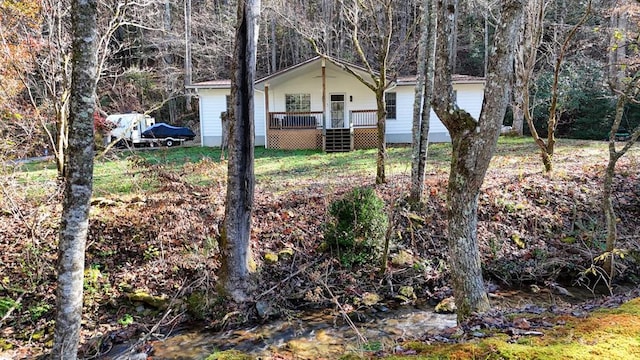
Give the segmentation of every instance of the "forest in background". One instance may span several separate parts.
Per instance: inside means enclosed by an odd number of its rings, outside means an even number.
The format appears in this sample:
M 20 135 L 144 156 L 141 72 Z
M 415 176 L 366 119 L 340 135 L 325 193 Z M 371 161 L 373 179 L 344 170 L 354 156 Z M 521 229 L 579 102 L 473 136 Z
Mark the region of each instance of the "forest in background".
M 124 25 L 130 25 L 120 8 L 115 14 L 122 17 L 116 17 L 116 21 L 110 22 L 99 41 L 92 41 L 97 38 L 93 36 L 96 33 L 92 31 L 95 29 L 95 12 L 93 12 L 93 24 L 84 28 L 92 30 L 91 35 L 80 35 L 78 30 L 82 28 L 82 21 L 78 22 L 78 18 L 75 15 L 72 20 L 74 30 L 73 43 L 73 59 L 70 60 L 73 68 L 73 86 L 68 87 L 68 74 L 69 68 L 67 65 L 69 63 L 69 48 L 60 47 L 59 52 L 56 53 L 56 46 L 65 43 L 63 41 L 54 42 L 63 39 L 66 33 L 62 22 L 58 19 L 45 24 L 47 25 L 44 32 L 40 28 L 36 33 L 48 36 L 48 39 L 55 39 L 51 42 L 44 45 L 51 45 L 45 48 L 44 46 L 40 50 L 45 50 L 37 55 L 45 54 L 44 60 L 50 60 L 50 64 L 43 61 L 28 69 L 29 64 L 25 61 L 26 67 L 20 70 L 17 66 L 10 67 L 17 81 L 8 85 L 15 85 L 16 94 L 26 94 L 45 134 L 45 143 L 48 141 L 61 147 L 55 148 L 55 151 L 65 150 L 65 139 L 67 135 L 69 136 L 69 150 L 64 157 L 65 170 L 63 173 L 59 162 L 56 163 L 59 177 L 62 173 L 66 181 L 62 215 L 60 241 L 58 245 L 60 251 L 58 259 L 68 259 L 64 252 L 65 247 L 71 249 L 70 242 L 71 236 L 68 237 L 63 235 L 66 228 L 68 233 L 78 238 L 78 234 L 82 235 L 82 231 L 75 231 L 65 223 L 65 214 L 67 213 L 68 204 L 74 204 L 73 200 L 66 201 L 75 195 L 82 195 L 87 205 L 89 204 L 89 197 L 86 195 L 91 193 L 92 166 L 80 166 L 80 160 L 84 161 L 84 164 L 92 165 L 94 148 L 92 125 L 100 124 L 103 114 L 107 113 L 105 110 L 106 106 L 101 103 L 111 104 L 112 98 L 101 97 L 100 101 L 102 108 L 96 113 L 94 119 L 93 94 L 97 93 L 95 87 L 97 81 L 94 81 L 99 73 L 103 77 L 101 81 L 104 81 L 106 69 L 115 69 L 114 74 L 122 70 L 122 64 L 113 65 L 110 59 L 118 52 L 110 53 L 113 37 Z M 481 183 L 487 168 L 493 149 L 486 151 L 488 148 L 485 146 L 480 153 L 482 157 L 460 150 L 463 147 L 460 140 L 465 137 L 465 143 L 470 139 L 473 141 L 480 140 L 476 144 L 483 144 L 492 133 L 495 137 L 493 139 L 497 141 L 499 126 L 504 116 L 504 111 L 507 103 L 507 90 L 501 96 L 496 90 L 507 89 L 511 75 L 510 63 L 518 64 L 518 61 L 513 62 L 509 55 L 518 51 L 513 51 L 519 15 L 522 1 L 504 2 L 501 13 L 504 17 L 500 18 L 502 20 L 496 25 L 495 39 L 503 39 L 503 41 L 496 41 L 492 51 L 497 55 L 490 57 L 487 73 L 490 74 L 487 82 L 487 93 L 496 96 L 486 95 L 482 115 L 478 122 L 478 131 L 468 132 L 466 128 L 456 127 L 452 116 L 454 114 L 464 117 L 465 113 L 455 108 L 455 101 L 451 98 L 451 91 L 446 92 L 444 89 L 451 86 L 449 64 L 458 62 L 453 61 L 456 56 L 450 56 L 450 49 L 458 48 L 456 43 L 451 41 L 454 37 L 448 35 L 454 33 L 452 25 L 454 22 L 447 22 L 445 18 L 451 9 L 457 8 L 457 1 L 447 2 L 445 7 L 443 2 L 438 3 L 441 10 L 446 9 L 447 11 L 439 11 L 437 20 L 438 23 L 446 23 L 445 27 L 438 26 L 437 36 L 439 46 L 436 48 L 436 64 L 446 74 L 443 76 L 443 73 L 436 73 L 434 84 L 440 94 L 446 94 L 432 101 L 439 118 L 445 122 L 452 136 L 452 152 L 450 158 L 452 158 L 450 178 L 455 179 L 455 182 L 450 181 L 447 189 L 447 205 L 449 210 L 447 215 L 447 225 L 453 283 L 454 283 L 454 296 L 456 300 L 456 306 L 459 308 L 457 314 L 459 324 L 464 319 L 464 314 L 470 314 L 472 309 L 464 298 L 470 298 L 468 289 L 471 287 L 465 285 L 465 288 L 461 289 L 460 279 L 467 281 L 470 277 L 472 280 L 480 279 L 474 283 L 474 288 L 472 290 L 480 289 L 485 301 L 475 308 L 477 311 L 483 312 L 489 307 L 486 291 L 482 279 L 458 265 L 466 265 L 459 259 L 465 261 L 470 258 L 461 255 L 463 252 L 464 254 L 479 253 L 476 243 L 476 219 L 469 219 L 463 216 L 456 216 L 457 213 L 474 213 L 474 218 L 479 204 L 472 202 L 472 206 L 467 212 L 464 202 L 465 197 L 478 199 L 480 183 Z M 616 131 L 622 118 L 622 111 L 626 101 L 634 101 L 628 97 L 635 94 L 633 91 L 636 86 L 637 73 L 632 80 L 624 77 L 626 62 L 612 60 L 612 54 L 618 54 L 618 50 L 611 45 L 626 43 L 617 41 L 618 37 L 623 38 L 624 34 L 620 29 L 628 30 L 629 27 L 621 26 L 620 22 L 626 18 L 621 11 L 614 12 L 609 21 L 618 25 L 615 27 L 616 30 L 608 35 L 616 41 L 610 40 L 604 53 L 607 56 L 606 65 L 603 71 L 608 72 L 607 77 L 612 78 L 613 76 L 619 80 L 619 86 L 628 83 L 627 90 L 619 90 L 618 102 L 616 103 L 616 118 L 609 138 L 609 162 L 604 179 L 603 199 L 606 200 L 604 205 L 607 225 L 606 252 L 592 260 L 592 255 L 589 257 L 589 261 L 599 261 L 598 258 L 605 258 L 605 263 L 602 268 L 610 275 L 599 275 L 593 270 L 594 277 L 614 279 L 613 257 L 619 252 L 615 247 L 617 221 L 619 220 L 613 210 L 612 193 L 616 185 L 615 166 L 616 162 L 625 151 L 628 150 L 640 135 L 640 130 L 635 131 L 630 141 L 617 153 L 613 135 Z M 553 134 L 557 117 L 561 123 L 566 115 L 566 108 L 564 102 L 568 90 L 561 83 L 558 91 L 559 67 L 564 69 L 565 62 L 562 60 L 573 55 L 573 42 L 579 43 L 581 40 L 583 43 L 590 39 L 580 39 L 585 34 L 581 31 L 593 19 L 593 13 L 591 12 L 591 0 L 582 13 L 576 12 L 576 14 L 581 14 L 576 21 L 569 22 L 570 15 L 565 2 L 562 7 L 554 7 L 558 2 L 549 2 L 540 0 L 539 2 L 549 7 L 543 13 L 548 15 L 555 12 L 553 25 L 548 30 L 542 21 L 539 29 L 545 28 L 544 36 L 541 36 L 542 40 L 549 38 L 549 45 L 545 45 L 544 41 L 540 46 L 531 47 L 536 52 L 540 49 L 540 59 L 554 59 L 554 80 L 551 86 L 553 95 L 549 106 L 549 119 L 550 134 Z M 381 73 L 381 84 L 385 84 L 384 80 L 388 73 L 391 79 L 397 74 L 400 74 L 410 67 L 409 62 L 404 60 L 410 58 L 408 55 L 412 49 L 410 38 L 415 29 L 406 26 L 404 35 L 400 31 L 394 30 L 393 36 L 385 34 L 383 40 L 378 32 L 375 32 L 375 29 L 384 27 L 377 20 L 375 14 L 369 18 L 365 17 L 361 24 L 353 21 L 355 14 L 353 12 L 347 14 L 350 21 L 352 33 L 358 29 L 368 35 L 364 38 L 364 47 L 359 47 L 356 37 L 353 38 L 353 47 L 360 52 L 357 58 L 366 63 L 366 66 L 370 69 L 376 68 L 375 61 L 379 56 Z M 234 239 L 234 242 L 237 246 L 233 246 L 234 248 L 242 248 L 242 243 L 235 241 L 234 236 L 227 236 L 229 219 L 242 218 L 242 216 L 236 216 L 229 212 L 229 209 L 251 209 L 251 202 L 248 207 L 241 202 L 232 200 L 232 195 L 250 193 L 253 198 L 253 174 L 249 170 L 250 176 L 245 179 L 245 185 L 250 182 L 250 187 L 240 187 L 234 189 L 235 180 L 242 178 L 241 175 L 232 172 L 234 157 L 233 155 L 230 156 L 228 171 L 227 199 L 225 201 L 225 220 L 223 223 L 224 229 L 220 233 L 219 245 L 221 249 L 219 259 L 221 260 L 221 270 L 215 271 L 217 274 L 221 274 L 221 283 L 225 282 L 225 275 L 229 273 L 225 267 L 227 259 L 236 255 L 227 249 L 229 248 L 226 244 L 228 239 Z M 287 28 L 298 29 L 299 35 L 314 47 L 314 52 L 327 54 L 333 54 L 330 45 L 333 44 L 331 35 L 326 35 L 330 25 L 319 22 L 319 25 L 302 16 L 292 14 L 290 8 L 283 6 L 280 10 L 279 16 L 286 24 Z M 175 100 L 179 98 L 179 92 L 175 92 L 175 96 L 165 97 L 166 94 L 161 94 L 161 101 L 151 104 L 150 110 L 147 112 L 161 114 L 160 111 L 168 111 L 168 118 L 175 118 L 175 121 L 172 120 L 168 121 L 175 123 L 178 121 L 178 105 L 180 104 Z M 244 49 L 236 44 L 242 44 L 243 34 L 240 30 L 244 28 L 240 25 L 236 25 L 238 32 L 232 63 L 237 66 L 241 59 L 245 59 L 252 72 L 256 65 L 252 63 L 253 55 L 245 56 L 241 50 Z M 387 53 L 381 56 L 380 53 L 375 51 L 376 47 L 380 47 L 378 40 L 382 40 L 383 42 L 393 41 L 392 61 L 388 62 L 396 66 L 386 73 Z M 129 90 L 124 90 L 123 97 L 132 96 L 125 106 L 138 106 L 146 98 L 135 96 L 137 90 L 136 83 L 127 83 L 127 85 L 131 85 Z M 184 57 L 184 82 L 190 82 L 189 78 L 193 79 L 191 48 L 188 46 L 185 48 L 185 57 Z M 68 328 L 57 317 L 56 320 L 54 347 L 52 348 L 55 355 L 56 344 L 70 344 L 65 341 L 59 341 L 61 334 L 69 333 Z M 159 67 L 160 70 L 170 69 L 172 64 L 178 66 L 173 57 L 168 55 L 171 54 L 169 46 L 159 47 L 165 51 L 159 63 L 164 65 Z M 19 215 L 25 211 L 25 206 L 16 206 L 12 196 L 9 196 L 9 210 L 3 210 L 3 215 L 13 215 L 14 220 L 20 219 Z M 538 87 L 535 81 L 527 85 L 527 102 L 530 99 L 528 92 L 533 89 L 534 109 L 536 106 L 544 108 L 544 102 L 537 102 L 538 96 L 542 94 L 542 87 Z M 625 171 L 624 176 L 632 179 L 632 182 L 622 181 L 626 185 L 635 186 L 637 177 L 633 172 L 638 170 L 635 165 L 635 157 L 630 160 L 629 163 L 620 163 L 623 165 L 629 164 L 629 172 Z M 468 232 L 470 234 L 468 242 L 471 246 L 469 251 L 459 251 L 466 250 L 455 246 L 462 242 L 456 239 L 462 239 L 462 235 L 457 234 L 458 229 L 470 229 Z M 486 44 L 491 36 L 491 11 L 485 11 L 484 43 Z M 250 139 L 249 133 L 231 131 L 235 141 L 234 144 L 246 145 L 241 140 Z M 10 297 L 7 314 L 3 315 L 2 321 L 4 321 L 10 314 L 11 312 L 19 308 L 23 295 L 15 301 L 15 305 Z M 146 248 L 142 257 L 143 260 L 148 261 L 160 255 L 160 252 L 154 251 L 155 246 Z M 554 143 L 553 135 L 548 138 L 548 147 L 544 149 L 543 161 L 553 155 Z M 38 11 L 42 11 L 42 7 L 30 12 L 26 10 L 34 10 L 34 8 L 23 7 L 22 3 L 8 3 L 15 8 L 25 10 L 25 14 L 37 16 Z M 193 10 L 190 6 L 185 7 L 185 37 L 188 38 L 189 31 L 192 27 L 188 20 L 191 18 L 188 14 Z M 518 234 L 511 232 L 510 240 L 513 241 L 518 248 L 525 248 L 527 245 Z M 171 29 L 171 7 L 165 7 L 166 11 L 163 20 L 165 29 Z M 37 311 L 32 320 L 39 321 L 51 309 L 48 305 Z M 161 73 L 166 81 L 166 84 L 174 85 L 179 82 L 168 71 Z M 86 51 L 79 56 L 79 49 L 83 49 L 83 44 L 100 42 L 101 46 L 97 51 L 93 51 L 96 47 L 84 48 Z M 241 17 L 247 13 L 242 11 L 242 7 L 248 4 L 240 1 L 238 4 L 238 24 L 242 24 Z M 576 238 L 571 236 L 564 236 L 569 234 L 563 234 L 563 239 L 561 241 L 564 244 L 576 244 Z M 63 281 L 65 278 L 63 270 L 59 270 L 58 290 L 63 287 Z M 80 266 L 73 266 L 74 269 L 81 269 L 84 258 L 77 256 L 73 258 Z M 251 117 L 236 113 L 236 117 L 249 124 Z M 544 287 L 558 289 L 558 285 L 555 282 L 543 282 Z M 534 63 L 530 69 L 540 72 L 544 68 L 540 66 L 541 62 Z M 574 204 L 577 198 L 574 192 L 567 194 L 571 204 Z M 62 14 L 66 11 L 59 4 L 55 4 L 57 7 L 46 9 L 58 11 Z M 83 67 L 77 65 L 82 64 L 84 59 L 90 59 L 94 65 Z M 17 113 L 14 118 L 28 123 L 31 120 Z M 504 207 L 507 212 L 515 212 L 519 207 L 515 205 Z M 184 96 L 185 109 L 194 104 L 188 99 L 188 94 Z M 74 6 L 98 3 L 97 2 L 78 1 L 73 3 Z M 43 76 L 39 80 L 36 77 L 35 80 L 28 75 L 35 71 Z M 372 90 L 376 91 L 377 100 L 384 98 L 379 87 Z M 528 113 L 530 110 L 528 104 L 526 107 L 528 120 L 535 137 L 535 132 Z M 253 145 L 250 143 L 245 149 L 245 153 L 253 154 Z M 584 162 L 577 165 L 584 173 L 589 167 Z M 397 23 L 401 19 L 400 13 L 396 10 L 393 23 Z M 573 160 L 581 158 L 577 152 L 571 152 L 569 156 Z M 72 313 L 57 306 L 56 314 Z M 543 253 L 534 251 L 530 256 L 545 258 Z M 250 84 L 253 81 L 253 74 L 243 80 L 245 84 Z M 232 95 L 232 98 L 238 96 L 234 99 L 236 104 L 244 103 L 238 95 Z M 366 53 L 372 56 L 374 67 L 362 53 Z M 11 146 L 6 148 L 21 150 L 24 146 L 16 146 L 16 144 L 9 144 Z M 88 269 L 90 270 L 100 270 L 100 265 L 92 264 Z M 15 241 L 6 244 L 12 246 L 19 245 L 20 246 L 24 245 L 20 241 Z M 17 251 L 4 251 L 5 254 L 21 254 L 20 247 Z M 89 103 L 89 108 L 79 108 L 79 102 Z M 515 169 L 521 173 L 518 176 L 519 182 L 525 178 L 521 169 Z M 78 74 L 91 76 L 84 78 L 85 81 L 78 81 Z M 88 191 L 77 191 L 88 182 Z M 49 117 L 55 119 L 55 128 L 48 122 Z M 433 194 L 433 188 L 429 189 L 429 195 L 437 195 L 439 191 L 436 189 Z M 245 27 L 246 34 L 254 34 L 250 27 Z M 2 283 L 9 283 L 13 277 L 6 277 Z M 99 62 L 99 71 L 95 71 L 95 60 Z M 573 191 L 572 187 L 558 186 L 568 191 Z M 42 203 L 39 203 L 35 213 L 40 213 Z M 562 171 L 558 173 L 559 179 L 563 179 L 565 176 Z M 545 163 L 545 170 L 549 172 L 553 169 Z M 465 164 L 473 164 L 475 167 L 472 169 L 465 167 Z M 58 291 L 56 298 L 60 298 L 60 295 L 65 295 L 66 293 Z M 637 53 L 637 47 L 634 49 L 628 48 L 631 53 Z M 249 226 L 243 235 L 252 233 Z M 39 47 L 41 43 L 28 44 L 33 47 Z M 530 216 L 528 219 L 536 219 L 536 224 L 539 216 Z M 378 101 L 378 109 L 382 109 L 382 101 Z M 334 295 L 331 295 L 332 291 L 326 286 L 330 296 L 335 299 Z M 234 70 L 234 76 L 239 77 L 237 74 L 242 71 Z M 285 216 L 290 218 L 294 215 L 293 211 Z M 74 323 L 80 325 L 80 315 Z M 573 184 L 581 183 L 579 179 L 574 179 Z M 552 190 L 552 187 L 545 188 L 547 194 Z M 385 4 L 398 5 L 388 0 Z M 61 61 L 62 66 L 56 66 L 56 61 Z M 575 221 L 572 221 L 571 232 L 573 232 Z M 480 274 L 479 260 L 476 273 Z M 629 189 L 633 198 L 635 189 Z M 29 306 L 29 312 L 38 308 Z M 317 250 L 310 246 L 307 248 L 313 251 L 310 254 Z M 256 312 L 260 313 L 259 307 L 256 302 Z M 114 255 L 109 252 L 102 254 L 106 256 Z M 474 124 L 473 119 L 464 124 Z M 111 289 L 114 287 L 110 284 L 104 287 Z M 420 219 L 427 219 L 427 216 L 418 216 Z M 519 221 L 519 226 L 522 227 L 525 222 Z M 585 272 L 594 269 L 593 264 Z M 580 173 L 580 171 L 569 171 L 573 174 Z M 176 177 L 167 176 L 175 182 Z M 596 243 L 595 247 L 600 248 L 601 243 Z M 79 293 L 82 294 L 82 286 L 77 286 L 80 290 Z M 246 302 L 244 296 L 238 301 Z M 241 146 L 230 146 L 232 150 Z M 75 254 L 80 254 L 85 251 L 82 249 Z M 622 67 L 621 69 L 614 72 L 614 68 Z M 633 211 L 637 210 L 636 206 L 631 206 Z M 181 253 L 182 247 L 175 247 Z M 250 262 L 242 261 L 241 264 L 249 264 Z M 25 23 L 16 23 L 13 25 L 24 25 Z M 593 33 L 599 33 L 601 30 L 599 28 Z M 484 120 L 492 122 L 488 126 Z M 536 138 L 536 146 L 541 142 Z M 462 185 L 471 183 L 472 185 L 463 187 Z M 579 190 L 586 193 L 583 186 Z M 635 216 L 630 216 L 631 219 L 639 219 Z M 189 44 L 192 44 L 191 40 L 184 41 Z M 376 183 L 381 185 L 378 181 L 378 176 L 376 176 Z M 577 216 L 575 210 L 573 211 L 573 217 Z M 546 200 L 541 202 L 544 204 L 549 204 Z M 175 204 L 180 205 L 184 204 L 182 201 Z M 571 207 L 565 209 L 571 213 Z M 176 218 L 183 219 L 184 216 L 177 216 Z M 250 47 L 255 50 L 255 43 Z M 6 190 L 5 194 L 14 193 Z M 20 83 L 22 82 L 23 88 L 20 90 Z M 599 178 L 600 173 L 593 174 Z M 545 179 L 556 181 L 551 177 Z M 376 214 L 381 214 L 381 211 L 375 211 Z M 20 227 L 9 227 L 12 230 Z M 21 266 L 19 271 L 26 270 Z M 78 210 L 82 210 L 82 206 L 78 206 Z M 636 275 L 637 271 L 629 271 Z M 609 290 L 613 288 L 607 283 Z M 164 249 L 164 244 L 161 245 L 160 249 Z M 260 1 L 253 2 L 255 11 L 255 4 Z M 458 24 L 462 22 L 463 19 L 459 19 Z M 554 47 L 560 44 L 560 49 Z M 26 56 L 18 59 L 28 59 Z M 438 211 L 439 214 L 443 214 L 444 211 Z M 458 14 L 456 11 L 451 12 L 452 14 Z M 80 122 L 73 121 L 80 118 Z M 384 151 L 384 144 L 380 145 Z M 584 215 L 580 214 L 580 221 Z M 620 252 L 620 259 L 624 253 Z M 269 254 L 265 254 L 265 261 Z M 235 281 L 226 281 L 227 284 Z M 14 332 L 11 328 L 8 333 Z M 456 164 L 463 164 L 462 166 L 456 166 Z M 79 205 L 81 201 L 74 202 Z M 463 12 L 460 17 L 465 17 Z M 46 71 L 48 69 L 52 70 L 49 73 Z M 236 110 L 241 107 L 236 105 Z M 637 228 L 636 226 L 632 226 L 631 229 Z M 47 104 L 41 108 L 41 104 Z M 481 134 L 478 138 L 475 134 Z M 531 190 L 528 186 L 525 190 Z M 593 201 L 596 197 L 590 197 Z M 153 209 L 157 209 L 157 206 L 153 206 Z M 631 238 L 635 238 L 635 235 L 631 235 Z M 123 237 L 121 240 L 129 240 Z M 88 274 L 85 272 L 85 280 Z M 393 285 L 391 293 L 393 297 Z M 129 296 L 129 300 L 135 300 Z M 460 36 L 455 37 L 458 41 Z M 492 120 L 497 118 L 498 122 Z M 518 139 L 518 141 L 529 139 Z M 250 166 L 245 168 L 251 170 Z M 560 210 L 556 207 L 554 211 Z M 547 233 L 549 236 L 553 231 Z M 304 241 L 305 237 L 299 239 Z M 635 68 L 635 65 L 628 68 Z M 275 290 L 268 290 L 268 293 Z M 344 2 L 339 3 L 344 6 Z M 462 30 L 458 29 L 458 34 Z M 346 60 L 358 62 L 350 59 Z M 33 70 L 32 72 L 23 70 Z M 58 141 L 53 141 L 56 137 Z M 27 140 L 23 144 L 28 144 Z M 462 159 L 466 161 L 456 161 Z M 564 249 L 566 246 L 560 245 Z M 456 69 L 460 66 L 455 65 Z M 429 104 L 428 100 L 424 103 Z M 57 182 L 53 181 L 51 183 L 54 184 Z M 346 56 L 340 56 L 345 59 Z M 30 87 L 30 81 L 33 82 Z M 48 94 L 48 97 L 42 94 Z M 231 126 L 231 129 L 234 129 L 234 126 Z M 602 145 L 596 142 L 594 144 Z M 586 236 L 591 237 L 589 233 Z M 609 260 L 608 266 L 606 260 Z M 31 342 L 31 336 L 28 341 Z M 75 279 L 81 278 L 76 276 Z M 446 43 L 443 39 L 447 39 Z M 520 45 L 520 49 L 524 48 Z M 371 55 L 373 53 L 378 56 Z M 135 101 L 139 101 L 138 105 Z M 49 236 L 52 232 L 48 232 Z M 553 240 L 553 239 L 545 239 L 545 240 Z M 435 246 L 439 248 L 443 246 Z M 62 260 L 59 264 L 63 264 Z M 530 284 L 540 286 L 538 284 Z M 295 9 L 299 12 L 300 9 Z M 247 40 L 246 43 L 251 43 Z M 383 133 L 384 128 L 380 133 Z M 85 206 L 84 209 L 89 209 Z M 319 219 L 321 216 L 316 216 Z M 121 289 L 126 292 L 126 289 Z M 79 309 L 78 314 L 81 314 Z M 424 10 L 421 11 L 424 14 Z M 517 101 L 514 102 L 517 105 Z
M 100 114 L 96 114 L 96 127 L 100 130 L 100 119 L 111 113 L 139 112 L 151 114 L 159 121 L 198 129 L 197 97 L 185 90 L 185 84 L 209 80 L 230 78 L 236 2 L 227 0 L 137 1 L 110 0 L 99 2 L 99 60 L 100 72 L 98 94 Z M 0 152 L 5 160 L 40 155 L 55 142 L 57 124 L 66 116 L 70 68 L 70 13 L 66 1 L 2 1 L 0 7 L 1 48 L 0 55 Z M 572 40 L 561 68 L 559 83 L 559 119 L 557 134 L 562 137 L 603 140 L 607 138 L 615 107 L 615 99 L 607 83 L 607 69 L 613 33 L 610 27 L 617 1 L 594 0 L 591 12 Z M 310 40 L 315 42 L 323 53 L 358 64 L 358 56 L 354 52 L 347 15 L 350 0 L 263 0 L 257 54 L 257 78 L 265 76 L 315 56 Z M 529 89 L 535 122 L 543 129 L 548 118 L 550 93 L 556 56 L 564 36 L 585 15 L 586 3 L 576 0 L 549 1 L 543 23 L 544 33 Z M 454 73 L 484 76 L 486 49 L 493 35 L 493 18 L 485 0 L 463 1 L 458 24 Z M 420 1 L 402 0 L 395 7 L 393 41 L 395 49 L 388 78 L 415 73 L 419 33 Z M 630 104 L 621 126 L 631 131 L 638 123 L 638 106 Z M 363 45 L 369 59 L 375 65 L 374 44 L 379 40 L 369 21 L 371 35 Z M 504 124 L 511 125 L 512 115 L 508 111 Z

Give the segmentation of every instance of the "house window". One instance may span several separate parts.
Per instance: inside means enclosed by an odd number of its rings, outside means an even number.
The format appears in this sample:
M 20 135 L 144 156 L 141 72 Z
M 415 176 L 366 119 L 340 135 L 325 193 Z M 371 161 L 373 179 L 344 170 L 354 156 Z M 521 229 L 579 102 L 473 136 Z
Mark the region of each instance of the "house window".
M 286 108 L 286 112 L 311 112 L 310 94 L 286 94 L 285 97 Z
M 389 92 L 385 94 L 386 119 L 396 119 L 396 93 L 394 92 Z

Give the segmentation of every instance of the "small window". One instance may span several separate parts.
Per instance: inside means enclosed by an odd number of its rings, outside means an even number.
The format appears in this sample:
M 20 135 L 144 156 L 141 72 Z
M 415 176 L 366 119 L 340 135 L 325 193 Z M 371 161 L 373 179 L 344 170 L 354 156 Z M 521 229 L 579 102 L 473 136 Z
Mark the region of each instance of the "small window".
M 285 94 L 285 100 L 286 112 L 310 112 L 311 110 L 310 98 L 310 94 Z
M 386 119 L 396 119 L 396 93 L 394 92 L 389 92 L 385 94 Z

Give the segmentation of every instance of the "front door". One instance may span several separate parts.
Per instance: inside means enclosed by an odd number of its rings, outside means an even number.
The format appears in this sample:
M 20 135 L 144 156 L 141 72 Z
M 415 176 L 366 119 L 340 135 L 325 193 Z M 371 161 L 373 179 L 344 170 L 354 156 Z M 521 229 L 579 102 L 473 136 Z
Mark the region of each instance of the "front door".
M 331 94 L 330 97 L 331 121 L 331 128 L 344 128 L 345 124 L 344 120 L 345 116 L 345 94 Z

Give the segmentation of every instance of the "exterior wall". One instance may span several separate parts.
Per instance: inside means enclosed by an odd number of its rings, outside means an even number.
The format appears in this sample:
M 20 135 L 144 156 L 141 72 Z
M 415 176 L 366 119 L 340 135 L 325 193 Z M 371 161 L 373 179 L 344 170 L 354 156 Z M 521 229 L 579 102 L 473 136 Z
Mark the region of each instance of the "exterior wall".
M 202 146 L 221 146 L 221 136 L 222 132 L 221 125 L 220 114 L 226 110 L 226 98 L 230 93 L 230 89 L 198 89 L 199 101 L 200 132 L 202 139 Z
M 484 87 L 483 84 L 464 84 L 454 84 L 453 88 L 457 91 L 457 103 L 459 107 L 465 110 L 471 114 L 475 119 L 479 118 L 482 107 L 484 91 Z
M 266 146 L 266 124 L 265 105 L 265 101 L 264 92 L 258 91 L 257 90 L 254 92 L 255 102 L 254 118 L 255 126 L 255 146 Z
M 200 123 L 200 132 L 202 140 L 202 146 L 213 146 L 220 147 L 222 138 L 222 129 L 220 115 L 222 112 L 227 111 L 226 104 L 226 96 L 230 95 L 230 89 L 198 89 L 199 101 Z M 256 146 L 265 146 L 265 120 L 264 93 L 257 91 L 255 93 L 255 133 L 256 137 L 255 142 Z
M 386 124 L 386 139 L 387 143 L 412 143 L 412 137 L 413 109 L 415 85 L 401 85 L 387 91 L 396 93 L 396 119 L 387 119 Z M 457 96 L 456 100 L 459 107 L 464 109 L 477 119 L 479 117 L 482 106 L 484 84 L 463 84 L 454 84 L 453 88 L 456 92 Z M 451 140 L 448 131 L 444 125 L 439 119 L 433 110 L 431 110 L 430 119 L 429 142 L 450 142 Z

